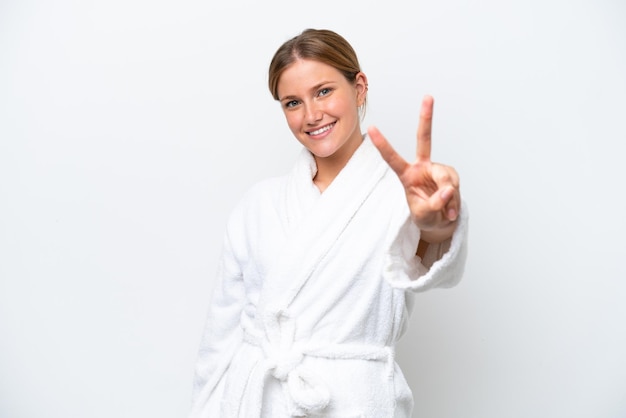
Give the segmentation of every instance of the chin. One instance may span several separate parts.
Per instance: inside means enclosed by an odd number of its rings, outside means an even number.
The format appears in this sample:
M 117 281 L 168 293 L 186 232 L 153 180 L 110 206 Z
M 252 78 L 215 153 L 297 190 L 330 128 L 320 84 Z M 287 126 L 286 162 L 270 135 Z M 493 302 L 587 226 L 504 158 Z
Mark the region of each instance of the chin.
M 319 158 L 327 158 L 333 156 L 337 151 L 338 150 L 334 148 L 330 149 L 323 147 L 311 146 L 313 147 L 307 147 L 308 150 L 315 156 Z

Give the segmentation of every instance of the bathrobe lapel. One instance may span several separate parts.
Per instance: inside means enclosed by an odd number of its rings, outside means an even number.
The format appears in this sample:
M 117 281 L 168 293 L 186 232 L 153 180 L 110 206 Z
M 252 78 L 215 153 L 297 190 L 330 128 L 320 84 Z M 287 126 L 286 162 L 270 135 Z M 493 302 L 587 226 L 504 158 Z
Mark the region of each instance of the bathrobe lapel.
M 301 153 L 288 179 L 283 198 L 286 214 L 286 228 L 288 236 L 281 257 L 275 260 L 268 270 L 260 300 L 259 306 L 263 311 L 275 314 L 287 309 L 336 241 L 340 239 L 343 232 L 359 209 L 363 205 L 389 168 L 369 139 L 365 138 L 348 163 L 321 196 L 312 183 L 312 179 L 315 174 L 315 163 L 310 153 L 306 149 Z

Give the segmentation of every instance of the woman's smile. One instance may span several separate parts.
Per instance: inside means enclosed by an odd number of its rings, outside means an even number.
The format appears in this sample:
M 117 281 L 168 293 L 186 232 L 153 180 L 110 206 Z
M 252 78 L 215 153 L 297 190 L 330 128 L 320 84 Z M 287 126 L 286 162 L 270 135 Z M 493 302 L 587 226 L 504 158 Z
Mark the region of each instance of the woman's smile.
M 334 126 L 336 122 L 332 123 L 324 126 L 318 129 L 312 131 L 308 131 L 307 134 L 315 139 L 327 136 L 325 134 L 331 131 Z

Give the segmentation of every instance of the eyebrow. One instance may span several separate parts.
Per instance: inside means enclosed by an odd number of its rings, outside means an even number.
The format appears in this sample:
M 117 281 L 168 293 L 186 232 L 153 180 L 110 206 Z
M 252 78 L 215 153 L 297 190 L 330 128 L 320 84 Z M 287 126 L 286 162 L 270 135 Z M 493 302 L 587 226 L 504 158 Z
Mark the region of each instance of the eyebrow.
M 315 91 L 319 89 L 323 86 L 327 84 L 331 84 L 335 82 L 333 81 L 327 80 L 329 81 L 323 81 L 311 87 L 310 91 Z M 299 97 L 292 95 L 287 95 L 289 96 L 279 97 L 279 101 L 296 99 Z

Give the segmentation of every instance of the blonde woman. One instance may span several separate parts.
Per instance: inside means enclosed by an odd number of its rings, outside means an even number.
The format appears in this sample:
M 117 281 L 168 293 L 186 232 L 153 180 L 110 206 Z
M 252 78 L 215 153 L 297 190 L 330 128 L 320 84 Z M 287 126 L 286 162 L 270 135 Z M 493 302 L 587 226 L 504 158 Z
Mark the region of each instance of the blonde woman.
M 197 361 L 191 418 L 259 417 L 411 417 L 413 396 L 394 358 L 394 345 L 405 330 L 414 292 L 455 285 L 462 277 L 467 251 L 467 210 L 461 199 L 458 174 L 452 167 L 430 162 L 433 98 L 424 97 L 418 128 L 416 162 L 406 162 L 374 126 L 362 132 L 360 116 L 366 104 L 368 81 L 350 44 L 336 32 L 308 29 L 279 47 L 269 67 L 269 91 L 280 104 L 290 130 L 303 147 L 292 171 L 283 177 L 261 181 L 250 189 L 230 215 L 216 284 Z

